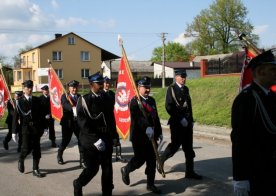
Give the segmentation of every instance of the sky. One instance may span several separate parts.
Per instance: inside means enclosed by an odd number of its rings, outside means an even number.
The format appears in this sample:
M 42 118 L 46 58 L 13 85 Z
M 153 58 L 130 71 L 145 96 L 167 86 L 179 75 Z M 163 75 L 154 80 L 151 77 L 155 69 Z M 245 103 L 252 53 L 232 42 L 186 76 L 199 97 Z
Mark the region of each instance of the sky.
M 208 9 L 211 4 L 215 2 L 214 0 L 195 0 L 193 1 L 181 0 L 118 0 L 14 0 L 0 0 L 0 56 L 5 56 L 7 62 L 11 62 L 11 58 L 17 54 L 19 50 L 28 46 L 35 47 L 53 39 L 55 33 L 68 34 L 66 33 L 73 32 L 92 43 L 104 49 L 117 55 L 121 56 L 121 51 L 117 39 L 119 33 L 123 39 L 123 45 L 130 60 L 150 60 L 154 48 L 162 46 L 161 33 L 166 33 L 166 42 L 178 42 L 184 45 L 189 42 L 192 38 L 184 38 L 183 34 L 185 31 L 187 24 L 191 24 L 194 18 L 199 15 L 201 10 Z M 254 27 L 254 33 L 258 34 L 260 38 L 259 47 L 268 48 L 276 44 L 276 22 L 273 16 L 276 6 L 276 1 L 268 0 L 261 1 L 257 0 L 240 0 L 247 7 L 248 13 L 247 18 Z

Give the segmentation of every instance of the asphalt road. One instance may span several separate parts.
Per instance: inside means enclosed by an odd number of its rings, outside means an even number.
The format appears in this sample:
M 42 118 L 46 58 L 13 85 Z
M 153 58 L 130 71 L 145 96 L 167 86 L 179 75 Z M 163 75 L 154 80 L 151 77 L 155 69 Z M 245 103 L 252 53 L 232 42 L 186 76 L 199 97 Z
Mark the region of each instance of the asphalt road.
M 1 165 L 0 170 L 0 196 L 68 196 L 73 195 L 73 188 L 72 183 L 74 179 L 78 177 L 82 170 L 79 167 L 78 161 L 79 157 L 76 142 L 76 138 L 73 136 L 71 143 L 64 153 L 64 161 L 67 163 L 63 165 L 58 165 L 56 160 L 57 148 L 51 148 L 49 140 L 44 136 L 41 141 L 42 153 L 40 164 L 41 172 L 47 175 L 43 178 L 37 178 L 32 175 L 32 157 L 30 154 L 25 161 L 25 173 L 21 174 L 17 169 L 18 154 L 16 151 L 16 144 L 11 140 L 9 144 L 10 148 L 7 152 L 4 148 L 3 150 L 2 141 L 8 130 L 0 130 L 0 161 Z M 156 184 L 162 191 L 162 195 L 213 196 L 222 196 L 232 195 L 232 186 L 231 182 L 232 178 L 231 169 L 231 148 L 229 140 L 214 140 L 196 136 L 194 139 L 194 149 L 196 153 L 195 164 L 195 171 L 203 176 L 203 180 L 188 180 L 184 178 L 185 174 L 184 154 L 181 149 L 170 159 L 165 164 L 166 178 L 162 178 L 160 174 L 156 172 Z M 144 166 L 130 174 L 131 186 L 126 186 L 121 179 L 120 168 L 126 164 L 119 161 L 116 162 L 114 157 L 113 167 L 114 185 L 113 195 L 156 195 L 146 191 L 146 177 L 144 173 L 145 167 Z M 84 195 L 101 195 L 101 168 L 97 175 L 88 185 L 83 188 Z M 123 158 L 129 160 L 133 155 L 130 141 L 121 141 Z M 169 131 L 164 128 L 164 144 L 162 150 L 166 147 L 170 139 Z M 56 129 L 57 142 L 59 145 L 61 137 L 60 126 L 57 124 Z

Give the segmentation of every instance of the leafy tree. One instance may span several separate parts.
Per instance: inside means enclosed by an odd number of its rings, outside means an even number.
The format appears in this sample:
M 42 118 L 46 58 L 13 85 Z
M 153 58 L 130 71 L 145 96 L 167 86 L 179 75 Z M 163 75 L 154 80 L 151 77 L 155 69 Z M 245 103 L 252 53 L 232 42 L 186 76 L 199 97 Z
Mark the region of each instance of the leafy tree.
M 189 55 L 184 46 L 178 43 L 172 42 L 168 42 L 165 46 L 165 60 L 170 62 L 183 61 L 188 61 L 189 59 Z M 153 55 L 151 59 L 151 61 L 156 61 L 154 62 L 162 61 L 163 57 L 163 46 L 159 47 L 158 47 L 153 50 Z
M 235 51 L 240 48 L 241 44 L 238 38 L 237 34 L 244 33 L 256 44 L 259 38 L 258 36 L 252 33 L 253 27 L 250 23 L 246 18 L 248 12 L 246 7 L 242 4 L 240 0 L 216 0 L 209 8 L 201 11 L 200 14 L 195 17 L 192 23 L 187 25 L 186 31 L 185 35 L 196 37 L 189 45 L 191 49 L 193 54 L 200 55 L 205 55 L 223 53 L 227 53 Z

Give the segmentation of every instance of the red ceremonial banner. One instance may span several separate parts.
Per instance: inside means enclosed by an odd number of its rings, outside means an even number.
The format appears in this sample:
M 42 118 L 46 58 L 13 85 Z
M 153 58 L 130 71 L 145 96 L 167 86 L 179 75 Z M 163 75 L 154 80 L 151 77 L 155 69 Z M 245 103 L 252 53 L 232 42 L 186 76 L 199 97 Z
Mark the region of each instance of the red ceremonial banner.
M 133 86 L 132 85 L 131 80 L 124 61 L 124 60 L 123 56 L 121 59 L 119 72 L 118 75 L 117 87 L 115 97 L 115 101 L 114 112 L 116 123 L 117 130 L 124 140 L 128 137 L 129 132 L 130 128 L 130 117 L 129 102 L 134 95 L 135 95 Z
M 239 89 L 240 91 L 245 87 L 249 85 L 253 80 L 252 69 L 247 67 L 247 66 L 251 59 L 255 57 L 257 54 L 252 50 L 254 49 L 249 48 L 245 48 L 245 58 L 241 74 L 240 85 L 240 89 Z
M 55 72 L 52 68 L 50 68 L 48 73 L 49 89 L 50 97 L 51 113 L 52 117 L 57 120 L 60 121 L 62 116 L 62 113 L 61 96 L 63 92 L 63 87 L 58 77 Z
M 7 87 L 6 87 L 4 79 L 2 75 L 0 75 L 0 120 L 4 115 L 4 114 L 7 102 L 9 98 L 8 91 Z

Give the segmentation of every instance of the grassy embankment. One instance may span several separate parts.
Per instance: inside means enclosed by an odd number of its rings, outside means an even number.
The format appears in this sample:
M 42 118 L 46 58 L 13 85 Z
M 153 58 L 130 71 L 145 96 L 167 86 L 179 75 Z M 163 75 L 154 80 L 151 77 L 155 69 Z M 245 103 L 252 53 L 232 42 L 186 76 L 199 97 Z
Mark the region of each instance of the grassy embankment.
M 230 127 L 231 118 L 231 109 L 232 103 L 234 99 L 238 92 L 239 81 L 239 77 L 235 76 L 230 76 L 228 77 L 215 77 L 195 79 L 191 80 L 187 79 L 187 86 L 189 87 L 192 100 L 193 111 L 194 119 L 197 123 L 205 125 L 213 125 L 217 126 Z M 166 89 L 158 88 L 160 89 L 152 89 L 153 95 L 156 100 L 160 119 L 168 119 L 168 115 L 165 109 L 165 99 Z
M 239 81 L 239 77 L 235 76 L 229 77 L 216 77 L 187 80 L 187 86 L 189 87 L 192 100 L 194 119 L 197 123 L 207 125 L 212 125 L 219 126 L 230 127 L 230 115 L 232 103 L 234 99 L 238 92 Z M 152 89 L 153 95 L 156 100 L 159 114 L 160 118 L 167 120 L 169 117 L 165 109 L 165 96 L 167 88 L 156 88 Z M 0 121 L 0 127 L 6 127 L 5 120 L 4 116 Z

